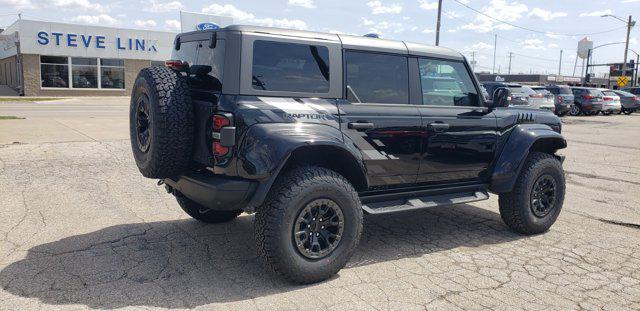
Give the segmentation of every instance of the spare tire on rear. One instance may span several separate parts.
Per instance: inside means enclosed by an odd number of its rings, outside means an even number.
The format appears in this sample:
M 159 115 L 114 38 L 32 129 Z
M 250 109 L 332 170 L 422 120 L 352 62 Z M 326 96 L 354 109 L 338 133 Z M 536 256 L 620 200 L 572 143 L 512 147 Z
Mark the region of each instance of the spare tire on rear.
M 159 66 L 141 69 L 136 79 L 132 92 L 130 107 L 130 135 L 133 154 L 138 168 L 142 175 L 149 178 L 166 178 L 180 175 L 188 168 L 192 152 L 193 134 L 193 110 L 187 80 L 178 72 L 168 68 Z

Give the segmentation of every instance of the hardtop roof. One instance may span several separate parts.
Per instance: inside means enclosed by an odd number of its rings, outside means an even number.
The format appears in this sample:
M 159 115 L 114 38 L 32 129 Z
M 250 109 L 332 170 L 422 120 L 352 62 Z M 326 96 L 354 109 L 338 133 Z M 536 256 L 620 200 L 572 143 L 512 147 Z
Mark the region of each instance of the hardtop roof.
M 178 36 L 190 36 L 195 35 L 199 37 L 204 33 L 218 31 L 236 31 L 246 33 L 256 33 L 309 39 L 324 40 L 330 42 L 340 42 L 345 49 L 364 50 L 370 51 L 423 56 L 447 59 L 462 60 L 465 58 L 458 52 L 448 48 L 417 43 L 352 35 L 327 33 L 319 32 L 271 27 L 244 25 L 232 25 L 216 30 L 209 30 L 185 33 Z

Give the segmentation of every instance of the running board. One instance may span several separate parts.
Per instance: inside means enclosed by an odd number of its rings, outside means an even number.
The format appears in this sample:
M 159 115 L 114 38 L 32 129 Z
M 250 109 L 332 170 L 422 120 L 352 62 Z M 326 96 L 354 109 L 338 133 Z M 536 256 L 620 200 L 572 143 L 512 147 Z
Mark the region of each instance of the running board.
M 368 214 L 383 214 L 397 212 L 420 209 L 439 206 L 445 206 L 457 204 L 474 202 L 488 199 L 489 197 L 488 193 L 483 190 L 477 190 L 475 191 L 468 191 L 455 193 L 426 196 L 413 198 L 379 202 L 374 202 L 363 204 L 362 209 Z

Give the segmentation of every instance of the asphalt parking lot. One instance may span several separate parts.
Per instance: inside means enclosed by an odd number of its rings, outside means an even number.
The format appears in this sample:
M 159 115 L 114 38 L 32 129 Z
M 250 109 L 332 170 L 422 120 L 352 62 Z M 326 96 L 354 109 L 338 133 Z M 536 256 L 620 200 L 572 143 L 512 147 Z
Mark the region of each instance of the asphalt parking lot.
M 220 310 L 275 309 L 398 309 L 585 309 L 640 310 L 640 114 L 564 118 L 563 132 L 569 144 L 564 165 L 568 183 L 564 209 L 555 225 L 545 234 L 527 238 L 509 231 L 499 218 L 497 196 L 479 203 L 383 216 L 366 216 L 361 244 L 347 267 L 329 281 L 307 286 L 291 285 L 266 272 L 256 255 L 253 236 L 253 215 L 244 215 L 225 225 L 204 225 L 189 218 L 155 181 L 143 178 L 138 172 L 129 149 L 126 99 L 87 103 L 89 110 L 73 99 L 45 104 L 0 103 L 0 115 L 23 116 L 21 120 L 0 120 L 0 288 L 0 310 L 85 309 L 94 308 L 169 309 L 195 308 Z M 73 115 L 63 112 L 76 104 Z

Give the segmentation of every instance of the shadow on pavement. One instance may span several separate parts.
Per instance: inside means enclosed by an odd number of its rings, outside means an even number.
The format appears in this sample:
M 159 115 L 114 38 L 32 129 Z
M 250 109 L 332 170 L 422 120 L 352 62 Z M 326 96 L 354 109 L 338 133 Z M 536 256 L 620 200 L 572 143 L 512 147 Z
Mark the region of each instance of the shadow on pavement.
M 253 216 L 242 216 L 235 221 L 220 225 L 204 225 L 192 220 L 181 220 L 117 225 L 86 234 L 68 237 L 58 241 L 35 246 L 29 250 L 26 258 L 11 264 L 0 272 L 0 283 L 4 290 L 18 296 L 37 299 L 46 304 L 79 304 L 94 308 L 117 308 L 131 306 L 145 306 L 171 308 L 189 308 L 212 303 L 239 301 L 295 290 L 302 287 L 284 282 L 264 269 L 256 255 L 253 236 Z M 365 216 L 364 234 L 358 250 L 345 269 L 409 257 L 418 257 L 462 247 L 472 247 L 509 242 L 522 237 L 509 231 L 496 213 L 469 205 L 418 211 L 393 215 Z

